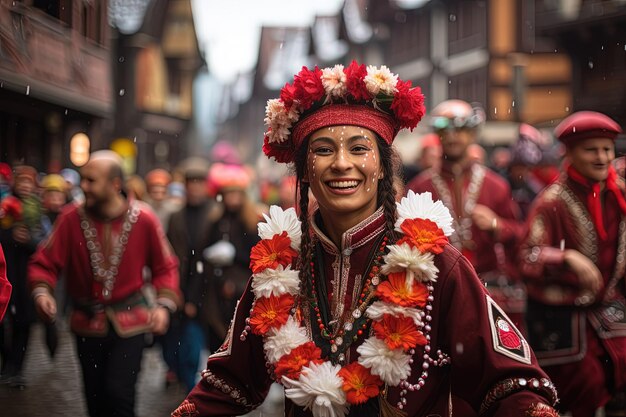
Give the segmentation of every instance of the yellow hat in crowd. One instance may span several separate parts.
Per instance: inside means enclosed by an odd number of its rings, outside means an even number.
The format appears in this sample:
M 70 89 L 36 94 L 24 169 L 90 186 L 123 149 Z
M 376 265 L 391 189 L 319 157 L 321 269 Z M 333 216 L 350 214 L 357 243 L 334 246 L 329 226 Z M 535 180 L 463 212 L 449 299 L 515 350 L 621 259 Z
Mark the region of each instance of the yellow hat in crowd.
M 64 178 L 60 175 L 56 174 L 49 174 L 44 177 L 41 182 L 41 186 L 44 191 L 54 191 L 65 192 L 66 188 L 66 182 Z

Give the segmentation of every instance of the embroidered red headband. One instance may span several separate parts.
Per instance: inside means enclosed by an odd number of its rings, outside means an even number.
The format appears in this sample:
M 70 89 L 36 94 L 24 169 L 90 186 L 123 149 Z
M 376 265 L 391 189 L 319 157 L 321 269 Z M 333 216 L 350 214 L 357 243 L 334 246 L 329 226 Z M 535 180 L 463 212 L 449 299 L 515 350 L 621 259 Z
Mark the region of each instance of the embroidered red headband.
M 272 157 L 278 162 L 288 163 L 294 161 L 296 151 L 310 134 L 321 128 L 336 125 L 352 125 L 364 127 L 375 132 L 390 145 L 399 130 L 405 128 L 414 129 L 425 113 L 424 100 L 420 87 L 412 87 L 411 81 L 402 81 L 385 66 L 380 67 L 360 65 L 353 61 L 346 69 L 342 64 L 320 70 L 317 66 L 312 70 L 305 67 L 296 75 L 292 84 L 287 83 L 280 92 L 280 98 L 267 101 L 265 122 L 267 129 L 264 140 L 263 151 L 268 157 Z

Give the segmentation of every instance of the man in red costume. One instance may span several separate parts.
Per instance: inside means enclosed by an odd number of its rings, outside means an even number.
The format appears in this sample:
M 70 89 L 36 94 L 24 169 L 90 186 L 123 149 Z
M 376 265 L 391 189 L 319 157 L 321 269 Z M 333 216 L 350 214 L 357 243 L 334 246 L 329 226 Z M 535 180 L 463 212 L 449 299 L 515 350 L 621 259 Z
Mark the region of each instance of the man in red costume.
M 511 261 L 515 254 L 516 246 L 524 233 L 524 226 L 519 208 L 512 198 L 510 186 L 503 178 L 488 168 L 472 159 L 471 147 L 475 142 L 484 119 L 483 111 L 462 100 L 447 100 L 436 106 L 431 113 L 431 123 L 435 131 L 441 138 L 443 153 L 439 168 L 422 173 L 408 184 L 407 188 L 416 192 L 431 192 L 434 199 L 440 199 L 453 215 L 455 232 L 450 239 L 451 243 L 469 259 L 481 279 L 486 282 L 491 295 L 504 309 L 518 327 L 522 328 L 525 297 L 523 287 L 516 282 L 517 278 Z
M 90 416 L 134 416 L 135 388 L 145 341 L 145 333 L 163 334 L 168 327 L 170 311 L 175 311 L 179 298 L 177 260 L 154 213 L 141 202 L 127 200 L 123 191 L 123 172 L 120 158 L 113 151 L 99 151 L 92 154 L 90 160 L 81 170 L 81 186 L 85 195 L 84 206 L 70 205 L 57 218 L 53 232 L 45 242 L 39 246 L 29 265 L 28 277 L 38 314 L 47 322 L 55 320 L 57 307 L 52 293 L 60 273 L 65 271 L 66 289 L 73 305 L 70 324 L 72 330 L 76 335 L 76 346 L 82 369 L 86 399 Z M 143 271 L 145 267 L 151 268 L 151 283 L 156 291 L 156 302 L 146 290 Z
M 537 198 L 530 213 L 528 234 L 521 248 L 521 270 L 527 284 L 529 296 L 527 318 L 529 340 L 546 372 L 551 376 L 559 391 L 563 410 L 570 410 L 574 417 L 593 416 L 597 408 L 605 406 L 607 416 L 625 416 L 624 395 L 626 387 L 626 315 L 624 281 L 626 242 L 625 218 L 626 214 L 623 181 L 619 180 L 611 163 L 615 156 L 614 142 L 621 129 L 611 118 L 599 113 L 582 110 L 566 118 L 555 128 L 555 135 L 566 147 L 567 162 L 559 180 L 547 188 Z

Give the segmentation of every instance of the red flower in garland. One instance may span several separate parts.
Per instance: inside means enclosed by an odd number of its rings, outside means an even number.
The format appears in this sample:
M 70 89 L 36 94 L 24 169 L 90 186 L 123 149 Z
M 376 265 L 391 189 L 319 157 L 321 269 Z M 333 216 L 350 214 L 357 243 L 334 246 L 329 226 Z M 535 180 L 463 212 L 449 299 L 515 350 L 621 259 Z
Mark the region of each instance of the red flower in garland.
M 274 296 L 266 297 L 262 297 L 256 300 L 252 311 L 250 315 L 250 325 L 254 334 L 260 335 L 264 335 L 272 328 L 283 326 L 287 322 L 291 309 L 294 304 L 294 298 L 289 294 L 284 294 L 279 297 Z
M 292 146 L 292 142 L 288 142 L 287 145 L 274 142 L 275 143 L 269 143 L 269 136 L 266 134 L 264 138 L 264 142 L 262 148 L 265 155 L 269 157 L 273 157 L 277 162 L 282 163 L 287 163 L 293 161 L 294 155 L 294 150 Z
M 356 405 L 365 403 L 371 398 L 378 396 L 382 382 L 379 377 L 370 373 L 369 369 L 363 366 L 356 361 L 342 367 L 338 374 L 344 380 L 342 388 L 346 395 L 346 399 L 348 403 Z
M 398 80 L 396 87 L 397 91 L 395 94 L 390 108 L 394 113 L 402 128 L 408 128 L 412 131 L 414 129 L 425 114 L 424 97 L 419 86 L 412 88 L 412 81 L 406 81 Z
M 305 110 L 310 108 L 312 104 L 319 100 L 324 96 L 325 92 L 321 79 L 322 72 L 316 65 L 313 70 L 310 70 L 306 67 L 302 67 L 302 70 L 295 76 L 293 86 L 295 90 L 294 97 L 298 101 L 300 106 Z
M 406 351 L 417 346 L 426 344 L 426 338 L 417 328 L 413 319 L 404 316 L 396 317 L 385 313 L 380 321 L 375 321 L 372 326 L 375 333 L 376 337 L 384 341 L 387 346 L 391 349 L 401 348 Z
M 321 349 L 315 345 L 315 343 L 310 341 L 293 349 L 289 354 L 282 356 L 276 364 L 274 371 L 278 379 L 285 376 L 291 379 L 299 379 L 302 368 L 312 362 L 317 363 L 321 363 Z
M 428 294 L 428 290 L 425 284 L 413 280 L 412 288 L 407 288 L 406 281 L 406 272 L 396 272 L 388 274 L 387 280 L 378 285 L 376 292 L 376 296 L 382 300 L 389 303 L 396 304 L 407 307 L 418 307 L 423 308 L 426 304 Z
M 273 236 L 272 239 L 264 239 L 259 242 L 252 248 L 250 256 L 250 267 L 253 273 L 258 273 L 268 268 L 275 269 L 280 265 L 284 267 L 291 264 L 298 255 L 296 251 L 290 247 L 291 240 L 288 236 L 286 230 L 282 234 Z
M 367 100 L 371 99 L 371 95 L 367 89 L 363 78 L 367 75 L 367 67 L 363 64 L 359 66 L 356 61 L 353 60 L 349 66 L 343 70 L 346 75 L 346 86 L 349 93 L 356 100 Z
M 437 223 L 427 219 L 416 218 L 418 219 L 407 219 L 403 221 L 400 227 L 405 236 L 398 241 L 397 244 L 407 243 L 411 246 L 416 248 L 423 253 L 430 252 L 434 254 L 438 254 L 442 253 L 445 246 L 448 242 L 448 239 L 445 235 L 442 229 L 438 227 Z

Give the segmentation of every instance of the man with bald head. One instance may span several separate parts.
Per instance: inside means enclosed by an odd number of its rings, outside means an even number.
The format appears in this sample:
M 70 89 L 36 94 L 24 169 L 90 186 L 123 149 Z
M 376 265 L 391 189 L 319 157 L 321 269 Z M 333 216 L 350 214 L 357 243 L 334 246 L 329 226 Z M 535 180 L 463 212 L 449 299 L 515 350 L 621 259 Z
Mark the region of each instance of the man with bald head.
M 169 325 L 169 316 L 179 305 L 179 278 L 177 270 L 178 262 L 166 238 L 156 215 L 143 203 L 127 199 L 123 189 L 124 182 L 121 157 L 111 151 L 96 151 L 81 171 L 81 187 L 85 196 L 84 205 L 69 205 L 58 217 L 51 235 L 39 247 L 29 264 L 28 278 L 37 311 L 42 320 L 54 322 L 57 309 L 53 294 L 60 273 L 64 272 L 66 287 L 73 309 L 70 318 L 70 326 L 76 337 L 76 346 L 83 373 L 84 389 L 90 416 L 134 416 L 135 390 L 146 333 L 163 334 Z M 145 292 L 144 270 L 147 266 L 151 272 L 151 284 L 156 293 L 156 301 Z

